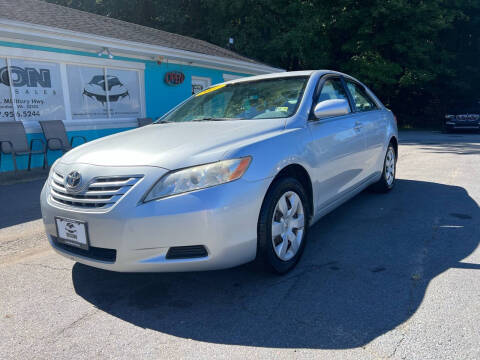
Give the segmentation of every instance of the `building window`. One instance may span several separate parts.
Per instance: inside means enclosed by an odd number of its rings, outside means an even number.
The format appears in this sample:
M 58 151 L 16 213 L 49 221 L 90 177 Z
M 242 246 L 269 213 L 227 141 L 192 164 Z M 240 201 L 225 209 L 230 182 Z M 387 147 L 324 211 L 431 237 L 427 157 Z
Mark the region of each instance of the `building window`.
M 211 86 L 211 78 L 206 77 L 202 77 L 192 76 L 192 95 L 198 93 Z
M 21 49 L 21 57 L 10 57 L 6 54 L 0 57 L 0 121 L 21 120 L 34 127 L 37 120 L 63 120 L 68 122 L 72 120 L 96 120 L 105 121 L 117 124 L 120 119 L 123 123 L 144 116 L 143 70 L 134 63 L 131 69 L 126 62 L 109 60 L 106 66 L 102 60 L 77 57 L 72 55 L 72 63 L 69 58 L 64 61 L 57 61 L 52 58 L 56 55 Z M 37 60 L 33 57 L 43 57 Z
M 62 82 L 61 83 L 60 67 L 57 63 L 33 61 L 18 59 L 2 59 L 3 66 L 0 69 L 0 120 L 20 120 L 24 121 L 39 120 L 61 120 L 65 119 L 65 113 Z
M 72 115 L 72 119 L 124 118 L 141 117 L 141 108 L 138 72 L 133 70 L 124 70 L 74 65 L 67 65 L 67 72 L 70 102 Z

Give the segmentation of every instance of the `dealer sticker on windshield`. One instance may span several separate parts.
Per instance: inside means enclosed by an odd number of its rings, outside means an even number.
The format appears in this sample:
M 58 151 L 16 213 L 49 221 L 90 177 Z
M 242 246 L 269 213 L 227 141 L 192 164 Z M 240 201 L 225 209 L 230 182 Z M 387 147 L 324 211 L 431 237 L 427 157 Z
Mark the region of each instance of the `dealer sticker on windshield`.
M 75 220 L 57 217 L 55 218 L 56 224 L 58 237 L 58 241 L 69 245 L 88 250 L 87 223 Z
M 207 89 L 203 91 L 198 93 L 195 95 L 196 97 L 201 96 L 206 94 L 217 90 L 226 86 L 226 84 L 221 84 Z

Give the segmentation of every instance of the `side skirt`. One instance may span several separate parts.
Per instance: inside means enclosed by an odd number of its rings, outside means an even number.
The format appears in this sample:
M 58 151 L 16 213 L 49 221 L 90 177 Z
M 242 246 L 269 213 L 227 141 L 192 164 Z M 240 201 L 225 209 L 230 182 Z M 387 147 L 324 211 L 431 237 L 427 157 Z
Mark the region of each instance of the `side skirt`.
M 321 218 L 335 209 L 364 190 L 369 186 L 379 180 L 381 173 L 378 172 L 371 175 L 367 178 L 361 182 L 355 187 L 347 191 L 338 198 L 321 208 L 316 210 L 315 213 L 310 222 L 311 226 Z

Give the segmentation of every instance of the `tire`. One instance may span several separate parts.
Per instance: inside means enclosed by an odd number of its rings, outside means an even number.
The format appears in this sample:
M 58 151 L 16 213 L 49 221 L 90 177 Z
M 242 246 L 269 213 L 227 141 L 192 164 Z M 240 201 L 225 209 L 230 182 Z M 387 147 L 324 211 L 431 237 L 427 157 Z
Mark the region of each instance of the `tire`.
M 390 143 L 387 149 L 384 161 L 383 169 L 381 178 L 378 182 L 372 185 L 371 189 L 376 192 L 381 193 L 385 193 L 389 191 L 394 187 L 396 180 L 396 169 L 397 155 L 395 151 L 394 147 L 392 143 Z M 391 158 L 388 156 L 393 156 L 393 165 Z M 391 172 L 393 168 L 393 175 Z
M 307 237 L 310 215 L 309 202 L 305 190 L 299 181 L 294 178 L 289 177 L 279 179 L 274 182 L 265 196 L 259 216 L 257 231 L 257 252 L 256 263 L 268 271 L 280 274 L 284 274 L 291 270 L 296 265 L 303 253 Z M 298 204 L 296 212 L 293 212 L 294 203 Z M 303 227 L 301 227 L 301 216 L 303 212 Z M 287 216 L 283 216 L 286 209 Z M 285 202 L 281 201 L 282 198 Z

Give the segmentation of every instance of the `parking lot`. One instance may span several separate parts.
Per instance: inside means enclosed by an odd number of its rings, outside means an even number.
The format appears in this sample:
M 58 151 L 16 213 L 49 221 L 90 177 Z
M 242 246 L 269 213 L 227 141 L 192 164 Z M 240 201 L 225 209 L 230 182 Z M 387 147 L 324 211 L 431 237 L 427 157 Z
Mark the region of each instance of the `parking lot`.
M 282 277 L 259 272 L 249 265 L 228 270 L 201 273 L 151 274 L 121 274 L 90 268 L 56 255 L 47 245 L 40 218 L 39 195 L 44 179 L 0 186 L 0 285 L 0 357 L 6 359 L 35 358 L 230 358 L 421 359 L 480 359 L 480 213 L 480 134 L 447 134 L 409 131 L 401 133 L 398 168 L 398 181 L 392 193 L 382 195 L 364 192 L 325 217 L 312 227 L 304 256 L 295 270 Z

